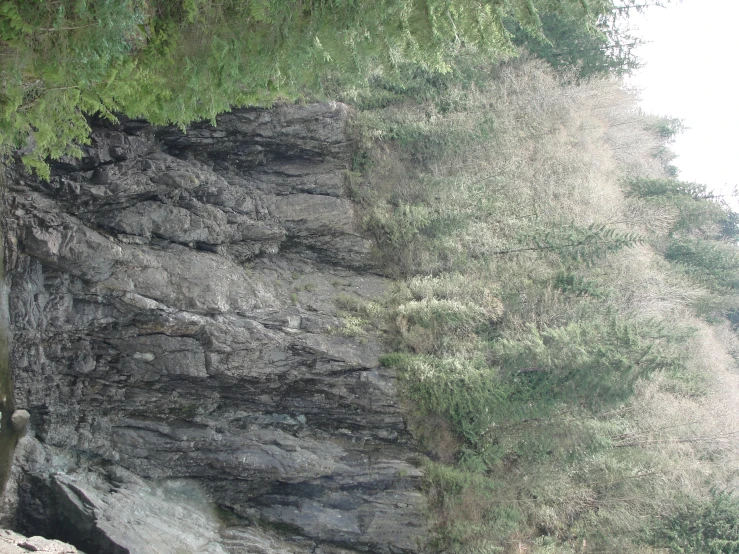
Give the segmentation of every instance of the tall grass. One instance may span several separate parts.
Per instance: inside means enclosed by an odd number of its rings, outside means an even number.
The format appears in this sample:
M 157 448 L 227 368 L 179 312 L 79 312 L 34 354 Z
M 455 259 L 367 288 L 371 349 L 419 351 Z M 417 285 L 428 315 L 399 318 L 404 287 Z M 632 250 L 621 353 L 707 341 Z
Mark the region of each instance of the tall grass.
M 711 489 L 733 490 L 739 465 L 734 413 L 739 398 L 736 335 L 721 314 L 736 301 L 728 274 L 733 264 L 732 242 L 718 235 L 728 212 L 709 198 L 658 200 L 634 192 L 633 182 L 669 178 L 671 158 L 654 118 L 638 111 L 634 95 L 613 80 L 596 80 L 578 85 L 525 58 L 502 66 L 480 63 L 441 82 L 414 80 L 413 94 L 388 96 L 380 106 L 367 104 L 356 115 L 355 130 L 360 149 L 353 191 L 361 203 L 364 228 L 375 240 L 378 259 L 398 282 L 386 304 L 392 314 L 385 364 L 398 370 L 408 407 L 408 420 L 422 448 L 428 452 L 427 485 L 438 522 L 430 547 L 440 552 L 664 552 L 681 541 L 663 528 L 690 505 L 713 506 Z M 710 252 L 696 251 L 692 259 L 675 253 L 678 245 L 692 244 L 710 240 Z M 710 262 L 717 255 L 724 265 Z

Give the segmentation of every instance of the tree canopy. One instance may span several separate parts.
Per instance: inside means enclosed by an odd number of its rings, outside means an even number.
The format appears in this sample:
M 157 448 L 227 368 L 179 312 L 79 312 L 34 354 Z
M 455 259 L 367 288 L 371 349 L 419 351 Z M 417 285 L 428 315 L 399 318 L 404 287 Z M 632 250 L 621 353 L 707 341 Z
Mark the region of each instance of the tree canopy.
M 506 25 L 516 25 L 517 36 L 536 37 L 540 44 L 547 44 L 550 20 L 564 21 L 573 33 L 587 37 L 616 6 L 609 0 L 379 0 L 371 2 L 333 0 L 1 0 L 0 5 L 0 146 L 5 154 L 15 153 L 44 176 L 48 171 L 43 159 L 76 154 L 88 138 L 87 116 L 95 114 L 112 119 L 118 114 L 145 118 L 154 123 L 184 125 L 196 119 L 212 118 L 234 106 L 270 104 L 276 100 L 319 95 L 327 79 L 339 79 L 343 87 L 361 86 L 371 75 L 390 74 L 403 64 L 412 63 L 427 71 L 446 73 L 456 51 L 473 48 L 490 59 L 502 59 L 516 52 Z

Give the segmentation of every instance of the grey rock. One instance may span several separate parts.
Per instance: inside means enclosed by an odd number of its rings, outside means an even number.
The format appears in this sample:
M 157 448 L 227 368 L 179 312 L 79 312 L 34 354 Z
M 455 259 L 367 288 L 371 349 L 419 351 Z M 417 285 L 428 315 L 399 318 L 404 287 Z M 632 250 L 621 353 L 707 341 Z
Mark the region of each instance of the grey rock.
M 37 552 L 41 554 L 77 554 L 79 551 L 74 547 L 61 541 L 51 540 L 36 536 L 29 538 L 5 529 L 0 529 L 0 554 L 26 554 L 29 552 Z
M 5 195 L 6 276 L 9 282 L 15 402 L 31 412 L 33 434 L 20 439 L 0 521 L 26 533 L 65 540 L 88 552 L 333 553 L 418 553 L 428 531 L 417 459 L 396 398 L 394 372 L 379 366 L 380 330 L 359 339 L 341 336 L 336 297 L 348 294 L 369 300 L 382 294 L 388 283 L 376 274 L 369 246 L 356 227 L 354 206 L 344 193 L 343 176 L 352 155 L 344 130 L 349 109 L 339 103 L 238 110 L 219 117 L 217 127 L 197 123 L 184 134 L 174 128 L 154 128 L 136 120 L 96 128 L 82 158 L 53 165 L 51 182 L 43 183 L 14 168 Z
M 19 432 L 24 430 L 27 424 L 30 419 L 30 415 L 28 411 L 21 409 L 14 411 L 11 417 L 11 422 L 15 430 Z

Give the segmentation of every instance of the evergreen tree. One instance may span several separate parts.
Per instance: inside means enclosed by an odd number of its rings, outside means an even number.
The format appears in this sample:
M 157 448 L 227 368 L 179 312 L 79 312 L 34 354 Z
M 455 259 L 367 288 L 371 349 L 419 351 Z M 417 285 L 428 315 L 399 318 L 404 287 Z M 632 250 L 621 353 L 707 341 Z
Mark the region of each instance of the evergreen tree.
M 530 245 L 494 252 L 494 254 L 502 255 L 528 251 L 551 252 L 560 258 L 563 264 L 568 265 L 574 263 L 591 264 L 610 253 L 626 247 L 631 247 L 641 242 L 641 237 L 633 232 L 623 231 L 604 224 L 592 224 L 588 226 L 583 226 L 572 223 L 568 225 L 551 224 L 543 228 L 537 228 L 523 235 L 523 240 Z
M 733 291 L 739 290 L 739 252 L 735 244 L 724 241 L 703 239 L 688 237 L 682 237 L 671 240 L 665 252 L 665 257 L 679 267 L 684 272 L 702 284 L 720 292 Z
M 574 70 L 578 79 L 586 79 L 591 77 L 609 74 L 621 75 L 629 73 L 641 66 L 634 52 L 640 41 L 634 37 L 611 36 L 602 29 L 584 27 L 579 20 L 551 12 L 542 17 L 542 36 L 533 36 L 511 19 L 506 23 L 512 34 L 514 44 L 525 47 L 532 54 L 546 61 L 555 69 L 565 71 Z
M 525 48 L 534 55 L 541 58 L 558 70 L 574 71 L 578 80 L 610 74 L 621 75 L 628 74 L 641 66 L 635 51 L 644 42 L 629 30 L 628 18 L 637 12 L 641 13 L 648 7 L 665 5 L 669 1 L 651 0 L 623 0 L 610 2 L 586 3 L 598 15 L 587 25 L 582 25 L 582 21 L 569 10 L 547 11 L 541 16 L 541 33 L 532 33 L 515 19 L 506 19 L 506 26 L 512 34 L 514 43 Z
M 734 222 L 737 217 L 722 200 L 711 193 L 705 185 L 668 178 L 633 178 L 624 181 L 624 187 L 628 196 L 639 198 L 649 203 L 669 207 L 677 211 L 678 216 L 671 230 L 671 235 L 682 233 L 696 232 L 704 234 L 710 238 L 728 238 L 735 232 L 736 226 Z M 716 236 L 716 225 L 719 229 L 719 236 Z
M 406 62 L 433 72 L 448 72 L 453 54 L 461 47 L 476 49 L 498 59 L 514 53 L 502 19 L 509 16 L 534 37 L 541 33 L 540 14 L 563 12 L 587 25 L 600 11 L 577 0 L 549 0 L 537 6 L 530 0 L 484 2 L 479 0 L 378 0 L 374 2 L 346 2 L 338 0 L 222 0 L 215 2 L 200 0 L 54 0 L 0 0 L 0 38 L 4 42 L 0 62 L 0 148 L 21 155 L 25 163 L 45 174 L 44 158 L 77 154 L 87 135 L 86 116 L 96 113 L 111 118 L 116 111 L 132 117 L 144 117 L 156 124 L 185 124 L 195 119 L 212 118 L 233 106 L 269 104 L 276 99 L 318 93 L 329 75 L 337 77 L 345 87 L 359 84 L 371 74 L 394 72 Z

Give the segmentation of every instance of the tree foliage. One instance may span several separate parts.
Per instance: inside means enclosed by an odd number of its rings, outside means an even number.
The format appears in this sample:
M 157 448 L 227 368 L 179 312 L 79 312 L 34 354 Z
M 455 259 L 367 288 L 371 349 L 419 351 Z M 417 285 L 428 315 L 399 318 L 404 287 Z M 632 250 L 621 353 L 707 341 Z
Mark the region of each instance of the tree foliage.
M 642 65 L 635 52 L 644 41 L 630 30 L 629 20 L 633 14 L 654 6 L 663 6 L 668 3 L 657 0 L 619 0 L 621 1 L 588 3 L 589 7 L 598 15 L 590 21 L 588 26 L 584 26 L 578 18 L 565 10 L 544 13 L 541 18 L 541 33 L 531 34 L 514 19 L 507 20 L 506 25 L 512 34 L 514 43 L 547 62 L 555 69 L 574 76 L 579 80 L 608 75 L 622 76 L 637 69 Z
M 527 333 L 513 340 L 504 338 L 494 342 L 492 348 L 495 358 L 506 372 L 532 374 L 540 395 L 556 401 L 578 401 L 582 404 L 602 408 L 612 403 L 618 404 L 629 398 L 637 380 L 657 371 L 678 370 L 682 364 L 675 345 L 689 336 L 669 329 L 666 325 L 651 321 L 625 321 L 614 316 L 602 321 L 582 321 L 559 327 L 553 327 L 540 330 L 531 325 Z
M 592 264 L 604 257 L 623 248 L 631 247 L 641 242 L 641 237 L 633 231 L 624 231 L 605 224 L 591 224 L 587 226 L 578 225 L 573 222 L 568 224 L 550 224 L 543 228 L 534 228 L 523 235 L 524 242 L 530 242 L 532 246 L 523 246 L 509 250 L 499 251 L 500 255 L 529 250 L 544 252 L 552 252 L 560 258 L 565 266 L 581 263 L 586 264 Z
M 511 17 L 531 34 L 541 34 L 539 11 L 575 13 L 585 23 L 593 16 L 584 3 L 573 0 L 549 0 L 536 10 L 530 1 L 486 2 L 475 0 L 380 0 L 373 2 L 350 2 L 339 0 L 151 0 L 1 0 L 0 5 L 0 73 L 3 87 L 0 91 L 0 147 L 20 154 L 25 162 L 45 174 L 44 158 L 77 154 L 87 135 L 86 116 L 98 114 L 112 119 L 114 113 L 145 118 L 156 124 L 185 124 L 196 119 L 211 118 L 233 106 L 270 104 L 276 99 L 319 93 L 328 78 L 338 79 L 346 89 L 360 84 L 373 74 L 392 73 L 407 62 L 434 73 L 449 72 L 452 55 L 461 48 L 475 49 L 497 59 L 514 53 L 502 18 Z
M 513 36 L 514 44 L 524 47 L 532 54 L 546 61 L 554 68 L 561 71 L 574 71 L 578 79 L 583 79 L 610 74 L 620 75 L 629 73 L 640 66 L 635 53 L 636 47 L 640 42 L 634 38 L 618 37 L 618 47 L 610 42 L 609 35 L 598 27 L 586 28 L 576 19 L 558 14 L 548 14 L 542 17 L 542 29 L 544 38 L 537 36 L 533 36 L 513 21 L 508 24 Z M 630 40 L 629 47 L 625 47 L 626 40 Z
M 671 229 L 671 234 L 695 232 L 700 232 L 728 238 L 732 232 L 732 212 L 722 200 L 709 192 L 706 186 L 698 183 L 687 182 L 672 178 L 630 178 L 625 181 L 625 187 L 627 195 L 641 199 L 650 204 L 657 206 L 667 207 L 675 211 L 678 215 Z M 717 225 L 717 229 L 711 228 Z
M 705 185 L 668 178 L 631 178 L 624 181 L 626 194 L 651 206 L 670 209 L 675 215 L 666 240 L 659 239 L 653 241 L 655 247 L 682 273 L 701 285 L 721 294 L 739 289 L 739 251 L 735 242 L 739 236 L 737 224 L 739 216 L 731 210 L 725 201 L 709 192 Z
M 666 248 L 665 257 L 699 282 L 717 290 L 739 290 L 739 252 L 734 244 L 722 241 L 684 237 L 671 240 Z

